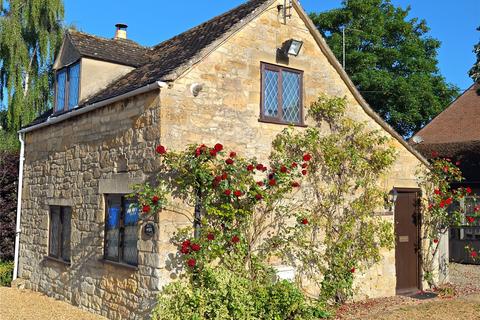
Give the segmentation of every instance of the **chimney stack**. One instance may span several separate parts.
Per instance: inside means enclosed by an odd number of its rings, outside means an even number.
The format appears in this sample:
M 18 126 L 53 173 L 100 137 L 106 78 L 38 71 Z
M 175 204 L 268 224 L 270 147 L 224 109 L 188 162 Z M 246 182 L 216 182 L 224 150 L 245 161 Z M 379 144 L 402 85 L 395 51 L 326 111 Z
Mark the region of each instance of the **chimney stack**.
M 114 39 L 127 39 L 127 31 L 128 25 L 120 23 L 115 24 L 116 30 Z

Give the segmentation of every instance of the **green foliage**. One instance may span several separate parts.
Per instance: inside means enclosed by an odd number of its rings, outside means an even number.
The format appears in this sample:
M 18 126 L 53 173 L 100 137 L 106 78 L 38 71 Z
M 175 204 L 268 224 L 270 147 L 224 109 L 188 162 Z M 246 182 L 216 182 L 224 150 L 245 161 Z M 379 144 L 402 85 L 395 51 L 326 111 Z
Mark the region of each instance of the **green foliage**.
M 196 276 L 195 282 L 179 281 L 167 285 L 159 296 L 159 302 L 153 313 L 154 320 L 230 319 L 269 319 L 273 320 L 292 319 L 314 319 L 325 318 L 330 315 L 322 305 L 306 299 L 302 293 L 294 284 L 286 281 L 272 282 L 274 272 L 270 271 L 270 277 L 263 278 L 255 281 L 238 275 L 223 268 L 217 267 L 213 268 L 206 268 Z
M 0 100 L 2 100 L 4 89 L 8 94 L 8 129 L 15 130 L 33 120 L 39 113 L 48 109 L 52 96 L 53 75 L 51 71 L 54 60 L 61 43 L 62 31 L 61 22 L 64 12 L 62 0 L 0 0 L 1 5 L 0 12 Z
M 469 71 L 469 75 L 473 80 L 475 82 L 479 84 L 480 84 L 480 40 L 474 47 L 473 51 L 476 56 L 476 61 L 472 67 Z M 478 27 L 477 30 L 480 31 L 480 27 Z M 480 95 L 480 88 L 478 92 Z
M 384 204 L 384 193 L 378 186 L 379 181 L 395 160 L 395 149 L 388 146 L 389 139 L 379 132 L 368 130 L 363 123 L 355 122 L 345 117 L 346 99 L 321 97 L 309 109 L 309 116 L 316 121 L 316 125 L 300 132 L 289 129 L 283 131 L 274 142 L 273 159 L 287 159 L 306 153 L 312 155 L 312 160 L 307 164 L 301 164 L 309 168 L 310 173 L 307 177 L 308 183 L 312 191 L 305 194 L 304 203 L 310 204 L 304 207 L 309 222 L 308 227 L 302 230 L 283 227 L 276 241 L 283 244 L 279 246 L 282 257 L 294 265 L 312 281 L 316 282 L 321 289 L 321 296 L 327 301 L 343 302 L 353 295 L 353 275 L 357 268 L 367 267 L 371 264 L 380 261 L 380 248 L 393 248 L 393 229 L 392 224 L 374 215 Z M 318 235 L 320 230 L 324 235 Z
M 409 9 L 404 10 L 393 5 L 390 0 L 343 0 L 343 7 L 318 14 L 312 13 L 311 18 L 340 62 L 343 58 L 342 31 L 345 27 L 346 41 L 346 71 L 369 104 L 391 125 L 403 136 L 408 136 L 420 129 L 445 108 L 458 94 L 458 89 L 445 81 L 438 70 L 437 51 L 441 43 L 427 35 L 428 29 L 425 21 L 416 19 L 407 20 Z
M 373 213 L 383 205 L 384 194 L 378 187 L 379 180 L 395 159 L 395 153 L 385 136 L 345 117 L 346 99 L 322 96 L 310 108 L 309 115 L 317 124 L 299 132 L 291 127 L 279 134 L 273 144 L 273 150 L 268 167 L 254 159 L 245 159 L 233 152 L 225 152 L 223 146 L 191 145 L 181 152 L 168 151 L 164 146 L 157 146 L 156 151 L 161 157 L 160 171 L 155 182 L 135 186 L 135 195 L 146 219 L 164 210 L 178 213 L 190 218 L 195 207 L 194 236 L 191 228 L 180 229 L 170 240 L 179 249 L 171 258 L 170 267 L 180 274 L 180 282 L 169 285 L 162 291 L 155 315 L 159 319 L 308 319 L 326 316 L 322 304 L 312 304 L 300 290 L 305 280 L 321 289 L 320 301 L 324 303 L 343 302 L 352 296 L 355 268 L 363 268 L 380 261 L 380 248 L 391 248 L 393 243 L 393 226 Z M 269 263 L 278 260 L 296 267 L 298 272 L 296 283 L 277 282 Z M 306 185 L 305 192 L 297 192 L 302 185 Z M 190 207 L 183 209 L 178 200 Z
M 0 259 L 0 286 L 10 286 L 12 279 L 13 275 L 13 271 L 14 265 L 13 261 L 1 261 Z
M 11 132 L 4 130 L 0 129 L 0 152 L 5 151 L 10 152 L 14 152 L 19 150 L 20 145 L 17 134 L 15 132 Z

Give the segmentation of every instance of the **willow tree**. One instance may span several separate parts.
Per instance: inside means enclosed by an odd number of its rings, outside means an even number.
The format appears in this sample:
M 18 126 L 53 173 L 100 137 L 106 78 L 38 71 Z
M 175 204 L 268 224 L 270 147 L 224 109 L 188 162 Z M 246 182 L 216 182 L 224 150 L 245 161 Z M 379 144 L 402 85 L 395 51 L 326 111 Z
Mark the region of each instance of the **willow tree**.
M 62 0 L 0 0 L 0 100 L 6 102 L 8 113 L 8 126 L 10 130 L 15 130 L 33 120 L 38 113 L 47 109 L 51 104 L 52 95 L 51 84 L 53 80 L 52 67 L 55 56 L 61 43 L 62 29 L 62 24 L 64 9 Z

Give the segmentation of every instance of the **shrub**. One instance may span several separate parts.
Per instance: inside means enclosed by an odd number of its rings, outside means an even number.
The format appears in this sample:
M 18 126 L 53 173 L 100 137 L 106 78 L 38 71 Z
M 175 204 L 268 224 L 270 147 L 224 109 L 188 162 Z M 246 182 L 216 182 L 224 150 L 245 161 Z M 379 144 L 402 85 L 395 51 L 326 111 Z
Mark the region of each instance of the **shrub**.
M 0 260 L 12 260 L 14 252 L 15 227 L 17 186 L 18 172 L 18 153 L 12 152 L 0 151 Z
M 270 319 L 274 320 L 289 319 L 314 319 L 325 318 L 329 315 L 324 307 L 307 300 L 295 284 L 285 281 L 273 282 L 274 276 L 257 281 L 246 278 L 223 268 L 207 268 L 198 274 L 194 282 L 178 281 L 167 285 L 159 296 L 159 302 L 153 314 L 153 320 L 159 320 L 166 319 L 170 320 L 213 319 Z
M 0 261 L 0 286 L 10 286 L 12 280 L 14 264 L 13 261 Z

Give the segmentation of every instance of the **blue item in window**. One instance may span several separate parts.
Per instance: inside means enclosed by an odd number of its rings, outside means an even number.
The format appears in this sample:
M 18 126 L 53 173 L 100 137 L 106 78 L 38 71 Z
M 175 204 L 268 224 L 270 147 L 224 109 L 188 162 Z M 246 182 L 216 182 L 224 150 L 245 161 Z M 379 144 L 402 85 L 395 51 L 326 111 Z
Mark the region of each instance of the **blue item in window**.
M 121 212 L 119 207 L 112 207 L 108 208 L 108 229 L 113 229 L 118 227 L 120 212 Z
M 125 225 L 135 225 L 137 222 L 139 218 L 139 209 L 135 204 L 134 202 L 126 201 L 125 202 L 125 207 L 126 211 L 125 218 Z

